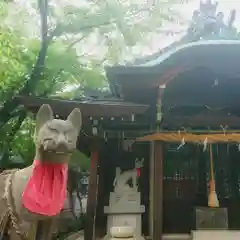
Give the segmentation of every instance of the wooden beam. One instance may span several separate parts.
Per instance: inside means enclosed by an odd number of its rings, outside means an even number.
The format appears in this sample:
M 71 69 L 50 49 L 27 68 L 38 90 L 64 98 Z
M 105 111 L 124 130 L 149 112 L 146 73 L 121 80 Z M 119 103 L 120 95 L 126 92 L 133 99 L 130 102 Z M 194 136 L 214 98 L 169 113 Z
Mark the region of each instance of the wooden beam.
M 149 233 L 151 240 L 153 237 L 153 227 L 154 217 L 153 219 L 154 213 L 154 155 L 154 142 L 152 142 L 150 146 L 150 150 L 149 173 Z
M 164 116 L 161 125 L 162 128 L 174 128 L 189 127 L 206 127 L 217 128 L 219 129 L 221 125 L 224 126 L 229 126 L 231 130 L 231 128 L 239 128 L 240 126 L 240 117 L 232 115 L 226 115 L 208 114 L 204 114 L 193 116 L 176 116 L 170 114 Z
M 89 101 L 78 101 L 62 100 L 45 98 L 29 97 L 23 97 L 17 97 L 18 102 L 34 113 L 36 113 L 42 104 L 49 104 L 52 108 L 54 113 L 60 116 L 66 116 L 75 108 L 80 108 L 83 116 L 92 117 L 115 117 L 130 116 L 133 114 L 137 115 L 145 113 L 149 107 L 148 105 L 138 104 L 128 102 L 118 101 L 120 102 L 112 101 L 99 101 L 95 100 Z
M 153 234 L 152 239 L 155 240 L 162 240 L 163 232 L 163 143 L 159 141 L 155 141 L 154 144 L 154 169 L 153 167 L 154 173 L 153 172 L 154 176 L 153 175 L 154 180 L 154 184 L 153 189 L 154 193 L 153 200 L 153 217 L 152 221 L 153 225 L 152 231 L 153 229 Z
M 88 192 L 87 207 L 86 220 L 86 224 L 84 230 L 84 239 L 87 240 L 95 240 L 95 225 L 96 215 L 97 199 L 98 179 L 98 168 L 99 154 L 97 150 L 93 149 L 91 153 L 90 162 L 91 160 L 90 170 L 89 181 Z

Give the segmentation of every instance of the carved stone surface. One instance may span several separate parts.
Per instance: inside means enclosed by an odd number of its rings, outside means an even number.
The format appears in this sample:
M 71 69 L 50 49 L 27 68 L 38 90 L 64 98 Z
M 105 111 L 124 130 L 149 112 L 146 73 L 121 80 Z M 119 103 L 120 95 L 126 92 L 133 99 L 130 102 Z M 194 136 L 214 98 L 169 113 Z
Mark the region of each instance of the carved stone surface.
M 142 166 L 142 162 L 135 162 L 135 169 L 131 170 L 121 173 L 120 167 L 116 169 L 116 177 L 114 181 L 114 192 L 110 192 L 109 205 L 104 207 L 104 213 L 108 214 L 107 221 L 107 234 L 104 238 L 104 240 L 111 239 L 111 229 L 115 228 L 124 231 L 125 228 L 130 228 L 134 229 L 134 234 L 133 238 L 137 240 L 143 240 L 142 233 L 142 215 L 145 211 L 145 206 L 141 205 L 141 194 L 137 188 L 137 179 L 138 175 L 136 169 Z M 132 179 L 133 187 L 128 186 L 128 179 Z
M 117 194 L 112 192 L 111 194 L 110 192 L 110 197 L 109 206 L 105 206 L 104 209 L 104 213 L 108 214 L 108 221 L 107 226 L 108 232 L 110 231 L 111 227 L 116 226 L 122 226 L 129 225 L 133 227 L 134 227 L 136 234 L 141 235 L 141 215 L 144 211 L 145 213 L 145 208 L 141 203 L 140 192 L 134 193 L 125 193 L 120 199 Z
M 228 213 L 226 208 L 214 208 L 202 207 L 198 207 L 200 208 L 196 208 L 196 228 L 197 230 L 215 229 L 228 229 Z
M 118 166 L 116 169 L 116 174 L 113 185 L 114 187 L 114 192 L 118 194 L 120 197 L 127 192 L 136 192 L 138 191 L 137 180 L 138 175 L 137 170 L 143 166 L 143 158 L 140 162 L 137 158 L 135 161 L 135 168 L 127 171 L 121 172 L 121 170 Z M 131 180 L 132 180 L 132 187 L 129 186 L 128 181 Z

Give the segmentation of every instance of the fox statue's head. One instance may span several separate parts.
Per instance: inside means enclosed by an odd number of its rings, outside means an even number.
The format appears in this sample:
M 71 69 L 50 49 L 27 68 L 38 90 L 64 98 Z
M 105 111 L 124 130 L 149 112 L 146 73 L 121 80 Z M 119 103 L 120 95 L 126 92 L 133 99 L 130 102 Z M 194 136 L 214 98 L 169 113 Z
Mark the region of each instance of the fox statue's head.
M 79 132 L 80 132 L 82 121 L 81 113 L 79 109 L 74 109 L 67 118 L 67 120 L 54 119 L 54 115 L 50 106 L 43 104 L 40 108 L 37 114 L 36 119 L 36 123 L 35 134 L 34 138 L 36 147 L 36 155 L 35 159 L 42 161 L 50 162 L 61 163 L 68 161 L 71 153 L 75 150 Z

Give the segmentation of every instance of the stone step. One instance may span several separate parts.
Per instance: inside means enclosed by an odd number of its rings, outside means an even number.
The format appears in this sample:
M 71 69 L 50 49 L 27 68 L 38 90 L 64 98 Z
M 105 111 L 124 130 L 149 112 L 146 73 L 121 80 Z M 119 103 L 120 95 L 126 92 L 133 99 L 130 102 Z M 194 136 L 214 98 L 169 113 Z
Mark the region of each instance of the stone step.
M 192 234 L 167 234 L 163 235 L 163 236 L 162 240 L 210 240 L 214 239 L 221 240 L 231 240 L 240 239 L 240 231 L 222 230 L 200 230 L 196 231 L 193 231 Z M 84 240 L 83 231 L 81 231 L 72 235 L 67 238 L 67 240 Z M 101 239 L 96 239 L 99 240 Z
M 192 238 L 193 237 L 189 234 L 165 234 L 164 236 L 163 234 L 162 240 L 191 240 Z
M 240 231 L 228 230 L 197 230 L 199 231 L 194 231 L 192 232 L 193 240 L 210 240 L 214 239 L 221 240 L 227 240 L 232 239 L 230 240 L 240 239 Z

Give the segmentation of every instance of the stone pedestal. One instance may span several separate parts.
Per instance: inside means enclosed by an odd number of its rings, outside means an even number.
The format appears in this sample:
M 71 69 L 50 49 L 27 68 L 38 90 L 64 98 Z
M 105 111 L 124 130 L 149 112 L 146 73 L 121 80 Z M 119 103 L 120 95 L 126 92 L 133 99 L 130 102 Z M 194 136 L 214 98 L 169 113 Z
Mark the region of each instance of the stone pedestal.
M 119 197 L 116 193 L 112 192 L 110 194 L 109 206 L 105 206 L 104 209 L 104 213 L 108 214 L 107 223 L 107 234 L 111 233 L 111 228 L 114 227 L 129 226 L 133 228 L 134 230 L 135 239 L 142 239 L 142 228 L 141 230 L 142 222 L 142 213 L 145 212 L 145 206 L 141 205 L 141 201 L 140 192 L 130 191 L 125 193 L 123 196 Z
M 217 230 L 224 230 L 228 229 L 228 216 L 227 209 L 225 208 L 215 208 L 203 207 L 199 207 L 197 208 L 196 209 L 196 230 L 210 230 L 208 229 Z

